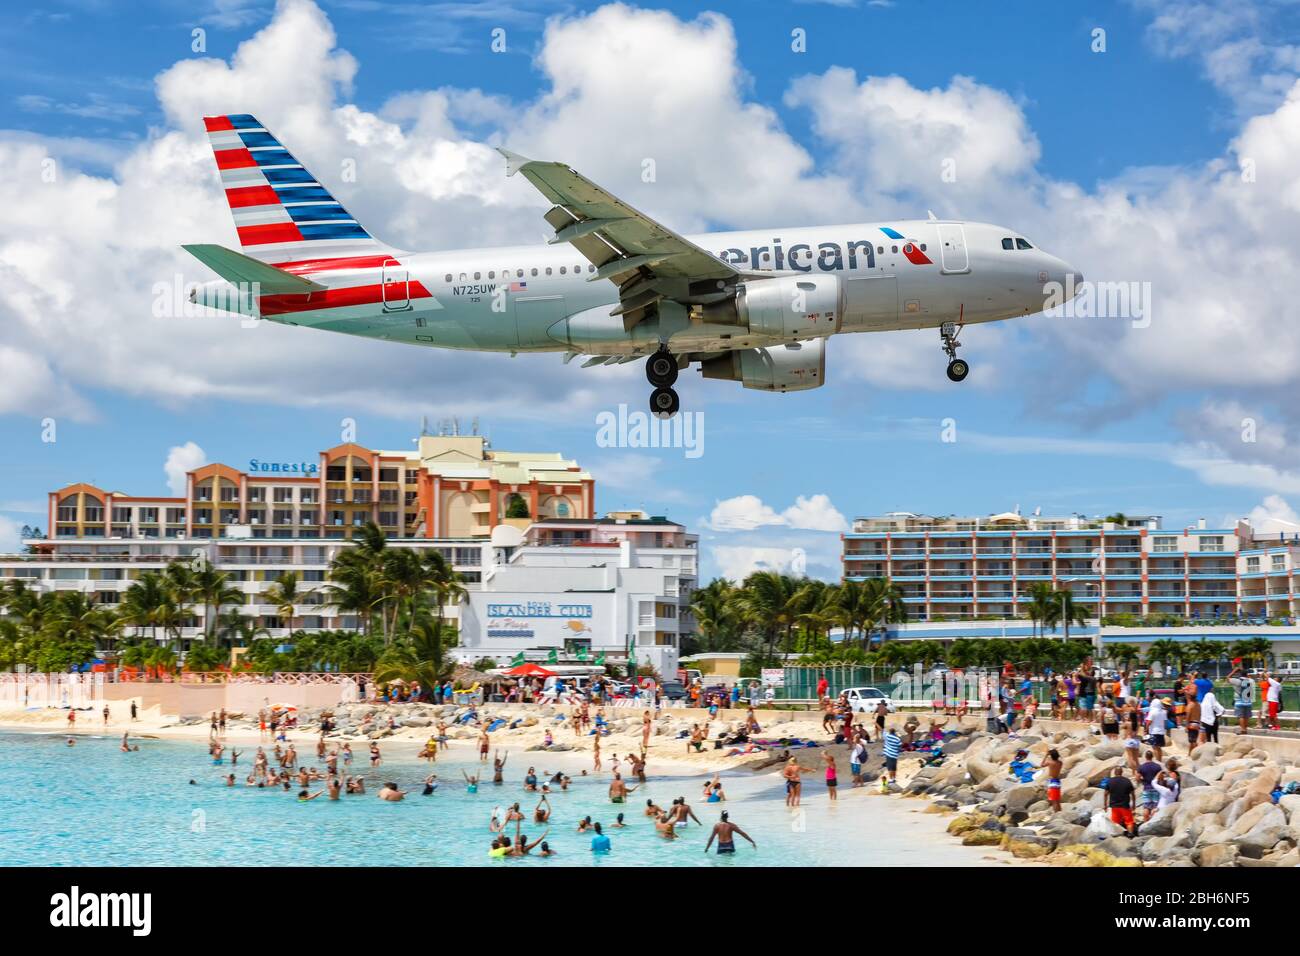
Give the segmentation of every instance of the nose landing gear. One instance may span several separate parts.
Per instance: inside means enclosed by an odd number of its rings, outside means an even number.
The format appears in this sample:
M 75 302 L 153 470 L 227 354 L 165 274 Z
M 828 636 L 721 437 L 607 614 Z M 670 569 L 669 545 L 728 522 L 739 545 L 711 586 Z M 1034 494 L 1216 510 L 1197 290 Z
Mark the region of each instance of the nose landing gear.
M 676 414 L 680 407 L 679 396 L 671 386 L 677 381 L 679 371 L 676 357 L 662 343 L 658 350 L 649 357 L 646 363 L 646 373 L 648 381 L 654 388 L 650 398 L 650 410 L 652 415 L 661 418 L 670 418 Z
M 940 328 L 943 349 L 949 358 L 947 369 L 947 377 L 954 382 L 961 382 L 967 377 L 969 370 L 968 362 L 957 357 L 957 350 L 962 344 L 957 340 L 961 330 L 964 326 L 951 322 L 944 322 Z

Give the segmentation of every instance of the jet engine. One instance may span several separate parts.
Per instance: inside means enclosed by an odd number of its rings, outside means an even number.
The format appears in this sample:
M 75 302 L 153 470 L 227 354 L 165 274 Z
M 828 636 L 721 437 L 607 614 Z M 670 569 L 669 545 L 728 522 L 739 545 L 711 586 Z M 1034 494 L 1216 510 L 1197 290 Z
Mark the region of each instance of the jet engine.
M 754 334 L 785 339 L 791 339 L 829 335 L 840 329 L 844 308 L 844 293 L 838 278 L 832 275 L 812 274 L 805 276 L 781 276 L 748 280 L 738 285 L 735 297 L 705 306 L 702 310 L 704 321 L 745 326 Z
M 740 381 L 745 388 L 779 392 L 805 390 L 820 387 L 825 381 L 825 339 L 815 339 L 790 346 L 737 350 L 701 362 L 701 373 L 706 378 Z

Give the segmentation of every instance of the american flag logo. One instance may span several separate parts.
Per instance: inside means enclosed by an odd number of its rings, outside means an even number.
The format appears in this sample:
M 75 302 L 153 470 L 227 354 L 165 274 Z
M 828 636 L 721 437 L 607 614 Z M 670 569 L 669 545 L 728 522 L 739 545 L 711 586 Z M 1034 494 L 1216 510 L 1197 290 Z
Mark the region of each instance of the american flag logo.
M 509 284 L 509 291 L 516 292 L 525 291 L 527 285 L 526 281 L 516 281 Z

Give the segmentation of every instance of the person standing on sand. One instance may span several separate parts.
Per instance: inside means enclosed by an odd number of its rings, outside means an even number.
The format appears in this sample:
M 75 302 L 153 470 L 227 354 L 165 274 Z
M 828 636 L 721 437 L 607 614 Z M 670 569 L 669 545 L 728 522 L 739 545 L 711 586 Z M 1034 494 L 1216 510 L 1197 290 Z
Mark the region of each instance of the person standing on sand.
M 138 717 L 138 709 L 136 701 L 133 698 L 130 703 L 130 720 L 134 722 Z
M 479 744 L 479 761 L 483 763 L 487 762 L 490 749 L 490 735 L 486 728 L 482 726 L 478 740 Z
M 738 834 L 749 842 L 756 850 L 757 846 L 754 840 L 737 825 L 729 821 L 729 815 L 727 811 L 723 811 L 720 816 L 720 822 L 714 826 L 704 849 L 705 854 L 709 851 L 716 837 L 718 844 L 717 854 L 721 855 L 735 853 L 734 836 Z
M 791 808 L 800 806 L 802 784 L 801 774 L 813 772 L 811 768 L 802 768 L 794 757 L 790 757 L 782 771 L 782 775 L 785 781 L 786 793 L 786 806 Z
M 884 767 L 888 777 L 882 776 L 882 788 L 896 784 L 897 765 L 902 745 L 902 741 L 893 728 L 889 728 L 884 733 L 882 740 Z
M 103 723 L 106 728 L 109 723 L 110 713 L 110 709 L 108 704 L 106 703 L 104 707 L 102 712 L 103 718 Z
M 868 759 L 868 752 L 866 744 L 862 736 L 857 734 L 854 739 L 850 757 L 850 768 L 852 776 L 852 788 L 862 787 L 864 783 L 862 772 L 863 768 Z
M 593 741 L 593 748 L 594 770 L 598 771 L 602 769 L 600 745 L 600 735 L 598 731 L 594 736 Z
M 652 731 L 652 722 L 649 710 L 643 712 L 642 723 L 642 752 L 648 749 L 650 738 Z
M 75 727 L 76 716 L 75 711 L 70 708 L 69 711 L 67 721 L 70 730 Z

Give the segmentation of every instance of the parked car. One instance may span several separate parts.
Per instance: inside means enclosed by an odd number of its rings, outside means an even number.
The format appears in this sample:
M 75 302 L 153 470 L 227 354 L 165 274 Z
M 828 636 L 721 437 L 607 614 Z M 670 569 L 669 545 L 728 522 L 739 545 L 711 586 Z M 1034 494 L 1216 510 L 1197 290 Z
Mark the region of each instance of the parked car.
M 859 713 L 874 713 L 880 702 L 884 702 L 889 713 L 896 712 L 896 705 L 888 695 L 874 687 L 848 688 L 843 692 L 853 711 Z
M 660 685 L 662 689 L 664 699 L 674 701 L 685 699 L 687 695 L 687 688 L 679 681 L 665 681 Z

